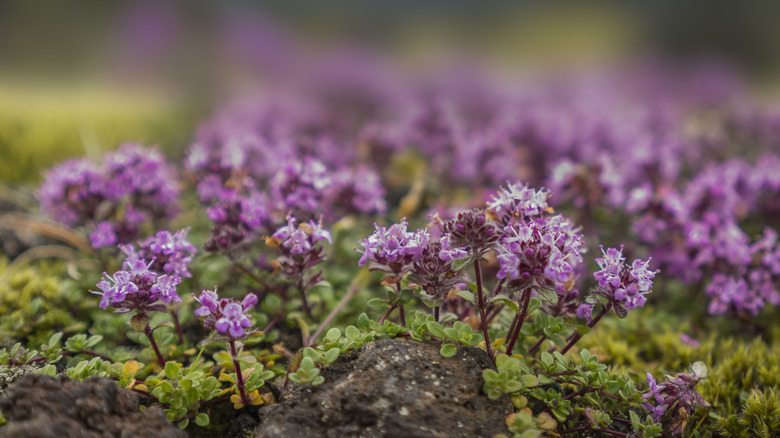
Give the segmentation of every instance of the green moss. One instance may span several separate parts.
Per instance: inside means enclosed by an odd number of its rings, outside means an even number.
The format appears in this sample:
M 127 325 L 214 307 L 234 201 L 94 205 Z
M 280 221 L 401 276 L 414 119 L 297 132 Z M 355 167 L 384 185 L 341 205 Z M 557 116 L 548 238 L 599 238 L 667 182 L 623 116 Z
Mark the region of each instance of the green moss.
M 38 345 L 44 342 L 56 331 L 73 333 L 87 329 L 86 323 L 77 318 L 76 314 L 86 300 L 95 301 L 90 297 L 85 297 L 86 293 L 82 291 L 71 281 L 62 275 L 56 273 L 60 270 L 52 265 L 29 266 L 5 272 L 7 261 L 0 259 L 0 308 L 6 309 L 0 316 L 0 345 L 6 346 L 22 340 L 29 345 Z

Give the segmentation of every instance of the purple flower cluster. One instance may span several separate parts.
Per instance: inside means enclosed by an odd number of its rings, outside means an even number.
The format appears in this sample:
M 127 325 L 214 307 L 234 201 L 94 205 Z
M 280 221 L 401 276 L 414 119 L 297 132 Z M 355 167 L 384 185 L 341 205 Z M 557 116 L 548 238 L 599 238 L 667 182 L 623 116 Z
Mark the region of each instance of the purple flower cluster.
M 278 240 L 279 244 L 284 248 L 284 252 L 293 255 L 302 256 L 311 252 L 317 242 L 325 240 L 332 244 L 332 238 L 330 232 L 322 228 L 321 222 L 315 222 L 311 220 L 307 223 L 303 223 L 296 226 L 296 218 L 289 216 L 287 225 L 276 230 L 271 238 Z
M 84 158 L 68 161 L 48 171 L 39 190 L 42 212 L 71 227 L 86 226 L 92 229 L 90 239 L 93 249 L 130 242 L 136 238 L 142 226 L 159 220 L 173 217 L 177 213 L 179 189 L 174 169 L 159 151 L 128 142 L 115 151 L 106 153 L 101 163 L 94 163 Z
M 371 260 L 375 267 L 398 273 L 403 272 L 412 262 L 421 258 L 423 252 L 426 248 L 430 237 L 426 229 L 410 232 L 406 231 L 408 226 L 405 218 L 399 223 L 387 227 L 380 227 L 375 224 L 375 232 L 367 238 L 359 242 L 363 249 L 357 251 L 363 253 L 358 263 L 361 267 Z
M 706 376 L 706 367 L 698 361 L 693 367 L 693 373 L 681 373 L 674 377 L 666 375 L 666 381 L 659 384 L 650 372 L 646 373 L 650 391 L 643 396 L 646 400 L 654 402 L 655 406 L 649 402 L 642 405 L 651 412 L 655 422 L 663 422 L 669 425 L 672 433 L 682 433 L 689 417 L 695 411 L 698 406 L 709 407 L 709 403 L 696 391 L 695 386 Z
M 201 306 L 194 311 L 195 315 L 202 318 L 205 327 L 233 340 L 243 339 L 252 333 L 252 323 L 248 313 L 258 302 L 257 296 L 252 293 L 247 294 L 241 302 L 228 298 L 219 298 L 216 289 L 212 291 L 204 289 L 200 296 L 194 298 Z
M 102 296 L 100 303 L 101 308 L 115 307 L 117 313 L 123 313 L 134 311 L 141 313 L 149 311 L 162 311 L 166 310 L 165 304 L 182 301 L 175 290 L 182 280 L 176 274 L 161 274 L 150 269 L 153 262 L 149 262 L 132 255 L 127 257 L 123 264 L 123 269 L 110 276 L 104 272 L 103 278 L 97 285 L 101 292 L 92 292 Z
M 601 249 L 603 257 L 595 259 L 601 269 L 592 275 L 599 285 L 593 293 L 604 297 L 621 318 L 626 317 L 627 312 L 643 306 L 647 300 L 646 295 L 651 292 L 654 278 L 658 271 L 649 270 L 648 267 L 651 259 L 644 261 L 636 258 L 631 265 L 627 265 L 622 253 L 623 249 L 609 248 L 605 251 L 602 244 Z M 583 304 L 577 311 L 578 316 L 588 319 L 593 306 L 592 304 Z
M 559 286 L 572 280 L 575 267 L 582 261 L 581 255 L 583 242 L 582 237 L 574 231 L 570 222 L 559 215 L 547 217 L 541 217 L 528 221 L 512 221 L 504 227 L 498 254 L 500 269 L 497 277 L 508 279 L 510 288 L 519 291 L 529 288 L 540 288 L 556 291 Z
M 173 233 L 167 230 L 163 230 L 139 243 L 138 250 L 132 244 L 120 245 L 120 249 L 130 258 L 144 260 L 151 263 L 150 269 L 184 278 L 190 278 L 191 274 L 188 268 L 193 256 L 197 251 L 196 247 L 186 238 L 190 228 L 186 228 Z

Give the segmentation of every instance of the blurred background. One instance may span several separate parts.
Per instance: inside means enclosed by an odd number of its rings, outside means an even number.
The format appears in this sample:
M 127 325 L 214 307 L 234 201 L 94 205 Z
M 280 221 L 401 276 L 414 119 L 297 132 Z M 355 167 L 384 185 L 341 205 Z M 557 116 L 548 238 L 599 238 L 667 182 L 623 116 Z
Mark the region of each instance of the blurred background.
M 410 72 L 449 66 L 477 65 L 511 76 L 535 77 L 658 59 L 683 65 L 704 62 L 725 64 L 747 78 L 751 94 L 761 101 L 772 101 L 780 88 L 780 1 L 733 2 L 724 0 L 694 1 L 653 0 L 595 1 L 410 1 L 350 0 L 323 2 L 292 0 L 283 2 L 239 1 L 148 1 L 86 2 L 38 1 L 0 2 L 0 181 L 5 183 L 38 182 L 41 170 L 74 155 L 94 155 L 128 140 L 158 145 L 173 157 L 182 157 L 197 125 L 221 103 L 237 95 L 273 86 L 278 77 L 325 56 L 344 51 L 378 57 Z

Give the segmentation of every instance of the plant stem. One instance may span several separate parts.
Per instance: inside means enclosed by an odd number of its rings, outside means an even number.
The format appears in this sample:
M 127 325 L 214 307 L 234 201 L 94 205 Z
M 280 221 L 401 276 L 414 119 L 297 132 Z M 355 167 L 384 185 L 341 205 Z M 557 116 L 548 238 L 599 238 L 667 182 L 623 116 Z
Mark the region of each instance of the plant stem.
M 579 332 L 575 332 L 569 340 L 568 344 L 561 350 L 561 354 L 564 354 L 570 350 L 582 337 L 582 336 Z M 609 309 L 609 305 L 602 307 L 601 311 L 593 319 L 588 325 L 589 328 L 591 328 L 606 314 Z
M 381 325 L 390 314 L 397 306 L 394 304 L 391 305 L 391 306 L 378 322 Z
M 235 341 L 231 340 L 228 343 L 231 350 L 231 354 L 237 378 L 237 386 L 242 403 L 246 405 L 250 403 L 249 399 L 246 395 L 244 387 L 244 381 L 240 366 L 238 359 L 237 351 L 235 345 Z
M 482 288 L 482 275 L 479 257 L 474 262 L 475 276 L 478 300 L 478 308 L 480 316 L 480 324 L 483 334 L 488 355 L 492 359 L 495 357 L 492 349 L 492 343 L 489 337 L 487 324 L 487 320 L 485 312 L 485 305 Z
M 183 345 L 184 343 L 183 334 L 181 326 L 176 312 L 174 308 L 173 307 L 169 307 L 169 314 L 171 315 L 175 328 L 177 335 L 178 342 Z
M 530 301 L 531 290 L 530 288 L 526 288 L 523 293 L 522 300 L 522 304 L 523 306 L 520 314 L 518 314 L 518 322 L 514 332 L 511 340 L 507 348 L 507 352 L 510 356 L 512 354 L 512 350 L 518 337 L 525 320 L 527 316 L 527 312 Z
M 538 341 L 528 350 L 527 354 L 529 354 L 529 355 L 539 348 L 547 338 L 546 337 L 545 335 L 542 335 Z
M 440 314 L 440 307 L 442 306 L 438 306 L 434 308 L 434 314 L 435 322 L 439 322 Z
M 405 314 L 403 305 L 400 305 L 399 308 L 400 324 L 404 327 L 406 327 Z
M 303 310 L 308 318 L 313 321 L 311 310 L 307 300 L 303 277 L 302 275 L 298 282 L 297 286 L 301 297 Z M 303 275 L 303 273 L 300 274 Z
M 161 354 L 153 335 L 153 333 L 148 323 L 147 324 L 144 330 L 144 333 L 147 337 L 156 355 L 157 360 L 161 367 L 165 368 L 165 362 Z

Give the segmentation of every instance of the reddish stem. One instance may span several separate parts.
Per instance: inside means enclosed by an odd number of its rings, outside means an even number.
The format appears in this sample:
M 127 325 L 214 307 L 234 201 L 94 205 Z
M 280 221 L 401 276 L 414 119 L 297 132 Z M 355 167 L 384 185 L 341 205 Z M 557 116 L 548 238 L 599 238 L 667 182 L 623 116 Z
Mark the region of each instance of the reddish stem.
M 522 299 L 523 305 L 521 312 L 518 316 L 518 321 L 517 326 L 510 342 L 507 348 L 507 353 L 511 356 L 513 348 L 518 337 L 525 320 L 527 316 L 527 312 L 530 301 L 531 290 L 530 288 L 526 288 L 523 293 Z
M 390 314 L 397 306 L 394 304 L 393 304 L 382 317 L 379 321 L 379 322 L 377 323 L 382 324 L 385 320 Z
M 237 378 L 237 386 L 242 403 L 246 405 L 250 403 L 250 401 L 245 392 L 245 386 L 243 377 L 238 359 L 237 351 L 233 339 L 228 342 L 231 350 L 231 354 Z
M 488 332 L 487 321 L 485 309 L 486 306 L 484 300 L 482 288 L 482 275 L 479 257 L 474 262 L 475 276 L 478 300 L 478 306 L 480 317 L 480 324 L 484 338 L 487 352 L 491 359 L 494 358 L 494 353 L 492 349 L 492 344 Z
M 148 339 L 156 355 L 157 360 L 161 367 L 165 368 L 165 362 L 161 354 L 153 335 L 153 333 L 150 327 L 147 322 L 146 328 L 145 326 L 144 332 Z
M 529 355 L 538 349 L 543 343 L 546 339 L 547 339 L 545 335 L 542 335 L 538 341 L 528 350 L 527 354 L 529 354 Z

